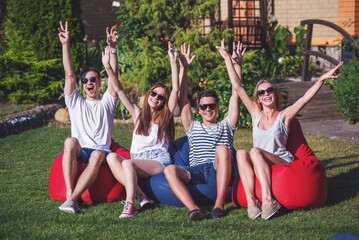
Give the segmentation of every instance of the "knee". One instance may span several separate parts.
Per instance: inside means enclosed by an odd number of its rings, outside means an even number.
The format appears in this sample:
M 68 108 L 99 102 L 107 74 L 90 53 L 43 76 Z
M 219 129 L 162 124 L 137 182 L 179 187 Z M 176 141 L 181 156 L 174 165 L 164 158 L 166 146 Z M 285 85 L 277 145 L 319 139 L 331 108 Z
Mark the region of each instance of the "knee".
M 105 153 L 104 153 L 100 151 L 96 150 L 92 152 L 89 160 L 89 166 L 95 167 L 98 168 L 100 167 L 105 158 Z
M 241 150 L 238 150 L 236 154 L 238 164 L 239 163 L 249 161 L 249 155 L 248 151 L 244 149 L 239 149 Z
M 67 150 L 73 150 L 77 148 L 78 147 L 80 147 L 80 145 L 77 139 L 73 137 L 69 138 L 67 138 L 64 143 L 64 149 Z
M 174 165 L 170 165 L 168 166 L 164 169 L 164 173 L 166 177 L 166 178 L 176 175 L 176 166 Z
M 127 160 L 129 159 L 122 161 L 122 164 L 123 168 L 129 168 L 133 166 L 132 160 Z
M 228 163 L 229 162 L 231 162 L 231 157 L 232 159 L 231 153 L 228 147 L 224 145 L 221 145 L 216 148 L 216 161 Z
M 220 155 L 225 154 L 230 154 L 230 152 L 229 148 L 225 145 L 220 145 L 216 147 L 216 154 L 222 154 Z
M 109 166 L 111 166 L 115 164 L 116 162 L 120 160 L 119 155 L 116 153 L 110 153 L 107 157 L 106 159 Z
M 251 149 L 250 152 L 250 156 L 253 160 L 257 158 L 256 157 L 262 154 L 262 149 L 258 148 L 259 147 L 255 147 Z

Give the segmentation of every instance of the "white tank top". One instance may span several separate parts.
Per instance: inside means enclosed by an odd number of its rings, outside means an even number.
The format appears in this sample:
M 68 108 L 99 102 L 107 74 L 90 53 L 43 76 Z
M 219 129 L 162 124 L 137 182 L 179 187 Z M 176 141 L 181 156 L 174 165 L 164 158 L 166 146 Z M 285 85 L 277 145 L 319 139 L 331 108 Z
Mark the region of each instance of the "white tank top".
M 148 151 L 148 150 L 161 149 L 165 151 L 168 151 L 168 145 L 166 141 L 164 136 L 157 144 L 158 125 L 157 124 L 153 124 L 149 132 L 149 135 L 147 136 L 140 135 L 136 134 L 137 125 L 133 132 L 132 142 L 131 147 L 131 151 L 130 149 L 131 154 L 137 154 L 141 152 Z
M 257 147 L 267 151 L 279 157 L 288 162 L 294 161 L 293 155 L 286 149 L 286 145 L 289 131 L 286 125 L 281 121 L 280 117 L 281 111 L 278 115 L 273 125 L 265 130 L 258 127 L 263 111 L 257 115 L 254 123 L 253 130 L 253 147 Z

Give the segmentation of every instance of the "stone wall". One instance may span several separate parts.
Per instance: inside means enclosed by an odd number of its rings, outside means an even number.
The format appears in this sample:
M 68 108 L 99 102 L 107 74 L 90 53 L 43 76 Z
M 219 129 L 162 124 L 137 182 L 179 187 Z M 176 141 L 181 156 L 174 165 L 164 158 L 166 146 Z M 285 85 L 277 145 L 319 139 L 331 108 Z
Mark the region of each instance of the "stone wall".
M 24 131 L 34 128 L 41 127 L 47 124 L 54 119 L 54 116 L 57 110 L 62 107 L 60 104 L 48 104 L 39 106 L 38 106 L 29 110 L 23 111 L 18 113 L 10 114 L 0 117 L 0 138 L 15 134 L 18 134 Z

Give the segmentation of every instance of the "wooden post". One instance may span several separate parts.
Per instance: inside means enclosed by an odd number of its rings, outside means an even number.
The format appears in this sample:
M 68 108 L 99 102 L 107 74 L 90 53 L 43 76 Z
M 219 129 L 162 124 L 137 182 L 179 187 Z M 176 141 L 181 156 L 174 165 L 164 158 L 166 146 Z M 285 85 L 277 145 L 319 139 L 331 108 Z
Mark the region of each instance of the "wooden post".
M 306 35 L 306 39 L 303 60 L 302 79 L 304 81 L 310 81 L 311 79 L 311 74 L 308 69 L 309 65 L 310 54 L 306 51 L 310 51 L 311 49 L 311 43 L 313 27 L 313 24 L 308 24 Z

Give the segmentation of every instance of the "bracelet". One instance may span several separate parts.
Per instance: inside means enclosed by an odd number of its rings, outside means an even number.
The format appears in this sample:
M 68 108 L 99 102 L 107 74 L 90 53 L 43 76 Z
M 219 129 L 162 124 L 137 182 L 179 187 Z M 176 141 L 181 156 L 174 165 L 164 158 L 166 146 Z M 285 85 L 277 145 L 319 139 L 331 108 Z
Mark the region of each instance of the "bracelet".
M 110 51 L 112 54 L 116 54 L 117 53 L 117 49 L 113 49 Z

